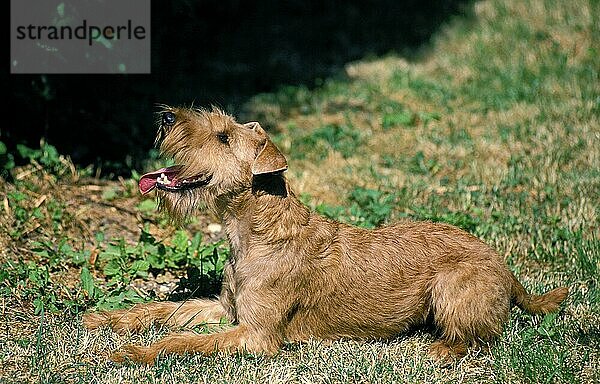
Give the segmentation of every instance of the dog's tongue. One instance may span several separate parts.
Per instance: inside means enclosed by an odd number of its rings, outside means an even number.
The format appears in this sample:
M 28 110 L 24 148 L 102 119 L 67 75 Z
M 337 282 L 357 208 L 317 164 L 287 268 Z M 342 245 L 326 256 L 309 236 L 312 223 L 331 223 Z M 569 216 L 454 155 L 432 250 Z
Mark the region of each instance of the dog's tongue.
M 178 165 L 160 169 L 152 172 L 147 173 L 142 176 L 139 181 L 139 190 L 143 195 L 148 193 L 153 190 L 156 186 L 158 178 L 165 176 L 169 180 L 169 184 L 173 184 L 175 181 L 178 174 L 182 167 Z

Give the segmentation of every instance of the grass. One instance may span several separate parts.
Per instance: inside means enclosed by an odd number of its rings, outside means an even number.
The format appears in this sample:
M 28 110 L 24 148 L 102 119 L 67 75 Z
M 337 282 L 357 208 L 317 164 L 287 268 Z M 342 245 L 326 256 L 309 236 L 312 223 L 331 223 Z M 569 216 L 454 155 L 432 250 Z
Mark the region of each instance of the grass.
M 140 335 L 118 336 L 108 330 L 90 333 L 81 328 L 80 313 L 90 309 L 164 297 L 175 288 L 186 298 L 199 286 L 210 292 L 226 255 L 215 219 L 201 215 L 182 232 L 174 229 L 154 211 L 154 201 L 137 197 L 134 179 L 111 182 L 95 179 L 43 144 L 39 150 L 21 148 L 19 154 L 9 154 L 0 144 L 0 171 L 14 180 L 0 185 L 0 253 L 0 382 L 521 382 L 600 382 L 600 316 L 600 150 L 599 7 L 597 1 L 488 1 L 474 3 L 472 17 L 456 19 L 443 29 L 421 59 L 411 62 L 394 55 L 348 64 L 345 75 L 325 80 L 317 88 L 287 87 L 275 93 L 255 96 L 245 108 L 247 116 L 276 131 L 274 139 L 289 159 L 291 184 L 305 203 L 324 215 L 368 228 L 406 218 L 448 222 L 468 230 L 495 247 L 527 288 L 537 293 L 565 284 L 572 292 L 558 315 L 530 316 L 515 309 L 502 337 L 488 349 L 474 350 L 448 368 L 437 367 L 427 356 L 428 345 L 434 338 L 424 329 L 388 341 L 288 344 L 274 359 L 254 355 L 165 357 L 152 367 L 117 366 L 106 361 L 107 352 L 131 342 L 146 344 L 165 334 L 165 329 L 153 329 Z M 30 166 L 14 169 L 14 156 L 30 158 Z

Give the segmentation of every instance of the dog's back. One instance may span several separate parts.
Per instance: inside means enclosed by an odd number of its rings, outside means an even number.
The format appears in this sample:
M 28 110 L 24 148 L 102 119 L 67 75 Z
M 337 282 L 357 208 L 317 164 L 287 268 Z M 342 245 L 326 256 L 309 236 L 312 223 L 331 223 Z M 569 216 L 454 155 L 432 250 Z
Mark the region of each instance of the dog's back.
M 300 262 L 304 265 L 306 283 L 298 293 L 298 303 L 288 329 L 288 335 L 293 339 L 304 339 L 308 336 L 331 337 L 387 338 L 394 336 L 412 326 L 422 324 L 432 315 L 436 322 L 454 320 L 441 315 L 452 299 L 466 303 L 461 311 L 451 312 L 462 319 L 467 313 L 481 313 L 480 308 L 474 308 L 487 296 L 493 297 L 493 311 L 486 313 L 486 324 L 494 323 L 492 334 L 496 334 L 506 320 L 510 299 L 510 273 L 495 251 L 471 235 L 453 226 L 426 222 L 409 222 L 370 230 L 324 221 L 319 226 L 330 225 L 332 235 L 327 239 L 318 254 L 310 255 Z M 314 244 L 314 236 L 306 240 Z

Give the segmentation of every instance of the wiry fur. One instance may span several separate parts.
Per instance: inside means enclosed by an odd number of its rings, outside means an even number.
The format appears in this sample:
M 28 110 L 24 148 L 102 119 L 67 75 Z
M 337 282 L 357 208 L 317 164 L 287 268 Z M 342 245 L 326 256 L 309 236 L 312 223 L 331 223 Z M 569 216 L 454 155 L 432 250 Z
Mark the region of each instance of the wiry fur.
M 179 220 L 190 215 L 202 203 L 222 218 L 232 250 L 232 258 L 225 267 L 223 287 L 219 301 L 193 300 L 181 304 L 168 302 L 139 305 L 130 310 L 85 315 L 84 322 L 89 329 L 107 325 L 118 331 L 137 331 L 156 321 L 172 325 L 192 325 L 204 322 L 217 322 L 224 316 L 234 324 L 234 328 L 214 334 L 173 334 L 148 347 L 130 346 L 112 357 L 118 361 L 126 359 L 151 363 L 160 353 L 211 352 L 218 350 L 275 353 L 285 340 L 300 341 L 313 337 L 326 339 L 347 338 L 373 339 L 394 337 L 410 328 L 431 320 L 439 331 L 439 339 L 431 347 L 431 354 L 439 358 L 464 354 L 468 346 L 500 335 L 508 318 L 511 300 L 528 312 L 539 313 L 555 311 L 568 294 L 568 288 L 559 288 L 541 296 L 529 295 L 494 250 L 473 236 L 453 226 L 428 222 L 404 222 L 372 230 L 358 228 L 324 218 L 311 212 L 295 198 L 282 172 L 286 166 L 285 159 L 257 123 L 238 124 L 229 116 L 218 110 L 213 111 L 167 108 L 178 117 L 173 127 L 161 127 L 159 131 L 162 152 L 184 166 L 185 176 L 212 175 L 210 183 L 204 187 L 184 192 L 158 192 L 162 207 Z M 217 139 L 217 133 L 226 133 L 230 140 L 225 144 Z

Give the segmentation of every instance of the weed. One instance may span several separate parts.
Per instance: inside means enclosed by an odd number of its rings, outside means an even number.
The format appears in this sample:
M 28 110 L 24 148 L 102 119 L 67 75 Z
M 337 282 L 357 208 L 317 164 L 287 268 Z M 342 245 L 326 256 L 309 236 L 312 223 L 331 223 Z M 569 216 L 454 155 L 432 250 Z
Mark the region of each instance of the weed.
M 42 140 L 39 149 L 33 149 L 19 143 L 16 148 L 21 157 L 33 163 L 37 163 L 44 167 L 45 170 L 57 176 L 66 173 L 69 169 L 69 163 L 63 156 L 59 154 L 56 148 Z
M 316 212 L 330 218 L 343 221 L 351 224 L 367 228 L 372 228 L 377 227 L 384 223 L 389 217 L 395 206 L 398 195 L 387 191 L 383 191 L 359 187 L 355 187 L 348 196 L 348 200 L 350 204 L 348 207 L 338 206 L 333 206 L 322 203 L 315 207 Z
M 423 208 L 415 208 L 415 213 L 411 217 L 416 220 L 425 220 L 435 222 L 441 222 L 453 225 L 472 233 L 478 233 L 479 226 L 481 225 L 481 221 L 477 219 L 477 218 L 462 212 L 452 212 L 448 211 L 444 212 L 437 211 L 433 212 Z
M 317 160 L 322 160 L 327 157 L 330 151 L 337 151 L 345 158 L 355 155 L 357 150 L 363 142 L 363 136 L 360 131 L 349 125 L 328 124 L 318 128 L 308 134 L 301 136 L 297 139 L 293 140 L 292 145 L 295 150 L 291 157 L 298 159 L 304 159 L 309 153 Z
M 90 299 L 96 300 L 95 305 L 101 309 L 112 309 L 125 307 L 135 303 L 147 300 L 151 297 L 142 297 L 129 286 L 135 278 L 148 278 L 150 273 L 157 274 L 165 270 L 178 271 L 187 271 L 188 277 L 183 283 L 203 281 L 209 281 L 213 285 L 219 282 L 228 252 L 221 242 L 210 244 L 202 244 L 201 233 L 196 233 L 191 239 L 184 230 L 180 230 L 175 233 L 170 242 L 170 246 L 158 241 L 147 231 L 143 230 L 137 243 L 133 245 L 128 244 L 122 239 L 109 242 L 99 253 L 98 262 L 102 267 L 102 271 L 107 280 L 106 290 L 101 293 L 91 283 L 88 272 L 82 272 L 81 279 Z
M 413 125 L 414 121 L 412 112 L 407 109 L 406 106 L 399 102 L 388 98 L 383 98 L 380 102 L 376 104 L 376 111 L 382 116 L 381 123 L 383 129 L 388 130 L 397 126 L 408 126 Z
M 10 170 L 12 170 L 15 166 L 14 155 L 8 152 L 8 148 L 4 142 L 0 141 L 0 177 L 8 178 L 10 174 Z
M 157 202 L 153 199 L 145 199 L 140 202 L 140 203 L 136 205 L 136 209 L 142 212 L 143 213 L 148 213 L 156 210 L 157 206 Z
M 416 120 L 416 115 L 411 112 L 407 110 L 402 110 L 397 112 L 392 112 L 384 115 L 382 121 L 382 126 L 384 130 L 387 130 L 394 127 L 399 126 L 411 126 L 415 124 Z
M 105 189 L 102 194 L 102 199 L 108 201 L 114 200 L 114 199 L 118 197 L 118 193 L 119 189 L 116 187 L 111 187 L 106 189 Z
M 410 160 L 410 165 L 409 169 L 412 173 L 417 174 L 426 175 L 430 174 L 432 175 L 436 173 L 440 169 L 440 165 L 438 161 L 434 158 L 426 159 L 424 154 L 422 151 L 418 151 Z

